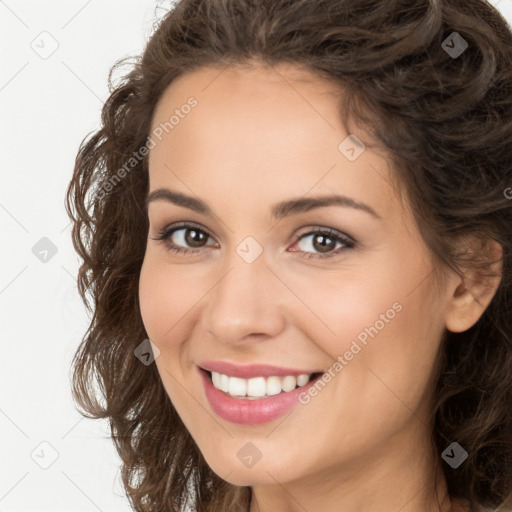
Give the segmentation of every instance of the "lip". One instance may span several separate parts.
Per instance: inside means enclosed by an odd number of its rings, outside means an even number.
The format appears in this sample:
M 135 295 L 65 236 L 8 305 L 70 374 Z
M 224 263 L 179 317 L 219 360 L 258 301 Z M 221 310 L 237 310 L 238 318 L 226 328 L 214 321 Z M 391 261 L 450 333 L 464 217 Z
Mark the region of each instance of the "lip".
M 321 376 L 320 375 L 303 386 L 299 387 L 292 391 L 254 400 L 233 397 L 228 394 L 214 387 L 209 375 L 207 371 L 196 365 L 196 368 L 203 385 L 206 397 L 212 409 L 220 418 L 233 423 L 244 425 L 257 425 L 267 423 L 280 417 L 297 405 L 299 402 L 298 398 L 300 394 L 306 392 L 309 387 L 314 385 Z M 289 372 L 284 375 L 290 375 Z
M 319 372 L 323 372 L 323 370 L 300 370 L 275 366 L 262 364 L 237 365 L 235 364 L 223 361 L 206 361 L 198 365 L 201 368 L 205 370 L 212 371 L 234 377 L 248 379 L 256 377 L 285 376 L 298 376 L 302 374 L 308 374 L 308 375 Z

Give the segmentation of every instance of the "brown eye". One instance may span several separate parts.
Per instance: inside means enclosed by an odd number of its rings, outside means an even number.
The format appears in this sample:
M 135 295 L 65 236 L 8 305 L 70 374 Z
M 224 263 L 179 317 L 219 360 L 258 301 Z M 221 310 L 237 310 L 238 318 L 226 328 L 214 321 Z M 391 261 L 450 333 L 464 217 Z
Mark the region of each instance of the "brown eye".
M 313 238 L 312 245 L 316 250 L 322 253 L 328 252 L 336 247 L 336 241 L 334 238 L 327 236 L 323 234 L 315 234 Z
M 187 244 L 192 247 L 199 247 L 203 246 L 208 239 L 208 235 L 204 232 L 194 228 L 193 229 L 189 228 L 184 228 L 185 234 L 184 239 Z M 182 230 L 177 230 L 173 232 L 175 233 Z
M 163 241 L 169 249 L 177 253 L 197 252 L 207 245 L 208 241 L 211 237 L 208 232 L 190 224 L 180 224 L 182 225 L 168 227 L 159 232 L 159 237 L 153 240 Z
M 346 236 L 334 230 L 324 228 L 323 230 L 311 231 L 297 237 L 297 241 L 295 245 L 299 246 L 299 250 L 304 253 L 304 257 L 308 258 L 315 257 L 324 258 L 334 256 L 354 247 L 355 242 Z

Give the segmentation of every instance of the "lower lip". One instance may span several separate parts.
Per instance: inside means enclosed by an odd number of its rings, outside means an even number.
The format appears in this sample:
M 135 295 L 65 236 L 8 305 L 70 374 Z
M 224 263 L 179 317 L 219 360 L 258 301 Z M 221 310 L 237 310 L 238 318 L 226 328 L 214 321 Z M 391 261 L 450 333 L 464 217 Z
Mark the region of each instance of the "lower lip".
M 226 393 L 214 387 L 207 372 L 198 368 L 199 373 L 203 383 L 206 396 L 212 408 L 217 415 L 222 418 L 233 423 L 248 425 L 256 425 L 266 423 L 276 419 L 283 415 L 299 403 L 298 399 L 299 395 L 307 390 L 309 386 L 313 385 L 321 376 L 312 380 L 305 385 L 297 388 L 289 392 L 285 392 L 265 398 L 261 398 L 253 400 L 233 397 Z

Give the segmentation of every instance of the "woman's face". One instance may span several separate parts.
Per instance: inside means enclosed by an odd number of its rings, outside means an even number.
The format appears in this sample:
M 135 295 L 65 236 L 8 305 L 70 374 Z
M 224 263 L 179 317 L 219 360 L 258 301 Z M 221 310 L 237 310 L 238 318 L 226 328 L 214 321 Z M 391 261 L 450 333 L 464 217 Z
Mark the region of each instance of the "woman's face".
M 445 326 L 445 315 L 452 288 L 435 291 L 431 261 L 411 214 L 390 185 L 391 171 L 384 156 L 357 146 L 337 118 L 338 100 L 329 84 L 294 67 L 281 65 L 274 72 L 265 68 L 216 70 L 203 68 L 180 77 L 166 91 L 156 109 L 152 125 L 154 146 L 149 154 L 150 192 L 165 190 L 148 203 L 149 233 L 140 282 L 140 308 L 148 336 L 160 352 L 155 362 L 167 394 L 210 466 L 219 476 L 237 485 L 273 484 L 321 475 L 326 482 L 330 475 L 356 474 L 359 467 L 368 477 L 372 467 L 398 468 L 409 458 L 424 455 L 428 448 L 427 404 L 435 355 Z M 292 377 L 321 371 L 331 376 L 306 384 Z M 202 368 L 217 369 L 216 385 L 227 392 L 216 389 Z M 165 241 L 154 241 L 165 228 L 176 228 Z M 346 199 L 318 206 L 316 202 L 333 195 Z M 266 394 L 265 398 L 240 398 L 248 389 L 252 395 Z M 177 194 L 191 198 L 186 201 L 171 201 Z M 251 367 L 247 365 L 271 365 L 282 369 Z

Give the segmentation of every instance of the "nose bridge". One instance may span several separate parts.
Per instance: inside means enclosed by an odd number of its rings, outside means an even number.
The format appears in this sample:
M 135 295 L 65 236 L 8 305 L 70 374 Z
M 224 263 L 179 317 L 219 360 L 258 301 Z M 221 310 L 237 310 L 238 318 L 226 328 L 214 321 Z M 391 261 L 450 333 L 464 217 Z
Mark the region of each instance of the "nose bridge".
M 267 266 L 267 261 L 263 252 L 258 255 L 254 260 L 246 257 L 253 248 L 246 252 L 247 246 L 242 243 L 226 259 L 225 271 L 208 296 L 208 304 L 204 313 L 204 319 L 206 330 L 221 342 L 236 342 L 251 334 L 262 334 L 271 337 L 277 335 L 284 326 L 284 321 L 279 301 L 280 294 L 277 279 Z

